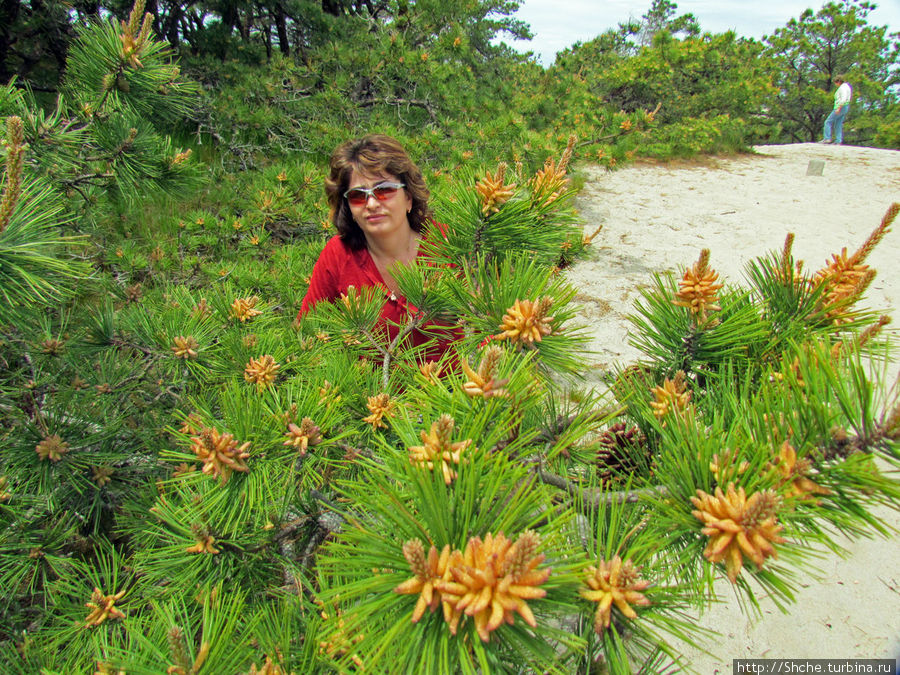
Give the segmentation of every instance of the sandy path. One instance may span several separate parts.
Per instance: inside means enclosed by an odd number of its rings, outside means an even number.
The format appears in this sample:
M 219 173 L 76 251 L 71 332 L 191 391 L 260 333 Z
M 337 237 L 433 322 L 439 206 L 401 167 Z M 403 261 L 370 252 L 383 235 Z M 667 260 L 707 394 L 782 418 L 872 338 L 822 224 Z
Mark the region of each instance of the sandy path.
M 638 295 L 638 286 L 648 284 L 651 275 L 694 263 L 702 247 L 711 249 L 711 264 L 725 281 L 743 285 L 743 271 L 748 260 L 782 247 L 787 231 L 795 234 L 794 254 L 815 271 L 844 246 L 852 253 L 868 237 L 892 202 L 900 201 L 900 151 L 813 144 L 756 147 L 759 155 L 662 166 L 632 166 L 610 173 L 598 167 L 585 167 L 587 181 L 576 205 L 590 232 L 601 222 L 605 227 L 594 241 L 592 256 L 569 271 L 569 279 L 580 291 L 578 300 L 585 307 L 582 317 L 592 330 L 592 375 L 597 378 L 613 365 L 634 362 L 641 355 L 626 342 L 629 324 L 625 319 Z M 830 554 L 819 563 L 820 572 L 803 574 L 791 615 L 784 615 L 768 601 L 761 604 L 762 616 L 755 620 L 742 616 L 726 581 L 718 587 L 723 602 L 705 613 L 700 623 L 723 634 L 709 643 L 710 655 L 685 648 L 684 656 L 699 673 L 731 673 L 731 658 L 883 658 L 900 656 L 900 537 L 846 543 L 850 555 L 845 560 Z M 869 291 L 866 306 L 892 315 L 898 330 L 900 297 L 900 222 L 895 225 L 867 262 L 879 271 Z M 812 159 L 825 162 L 820 175 L 806 175 Z M 885 521 L 900 527 L 898 512 L 880 511 Z
M 900 201 L 900 151 L 811 144 L 757 147 L 759 155 L 714 160 L 702 165 L 630 166 L 610 174 L 600 167 L 586 167 L 587 180 L 577 205 L 589 231 L 602 222 L 604 229 L 594 241 L 592 258 L 575 266 L 568 276 L 583 292 L 579 300 L 586 306 L 585 316 L 595 330 L 591 347 L 598 355 L 596 366 L 601 369 L 616 361 L 632 361 L 640 355 L 621 339 L 629 325 L 624 319 L 638 295 L 637 287 L 647 284 L 652 272 L 671 270 L 694 263 L 702 247 L 711 249 L 711 264 L 724 280 L 742 284 L 745 263 L 771 250 L 780 250 L 787 232 L 795 232 L 794 254 L 805 261 L 807 268 L 817 269 L 845 245 L 852 253 L 878 224 L 891 202 Z M 900 222 L 867 261 L 879 271 L 868 293 L 871 308 L 894 308 L 900 305 Z M 822 176 L 806 176 L 809 160 L 825 160 Z

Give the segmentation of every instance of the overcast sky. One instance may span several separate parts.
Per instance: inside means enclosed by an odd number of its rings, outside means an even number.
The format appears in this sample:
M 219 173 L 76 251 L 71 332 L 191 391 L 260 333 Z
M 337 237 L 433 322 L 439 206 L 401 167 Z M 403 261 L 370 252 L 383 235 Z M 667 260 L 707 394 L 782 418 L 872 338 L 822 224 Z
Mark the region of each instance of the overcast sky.
M 551 65 L 557 52 L 577 42 L 585 42 L 631 18 L 638 20 L 650 8 L 651 0 L 524 0 L 521 7 L 514 16 L 529 24 L 535 36 L 531 41 L 521 42 L 506 41 L 519 51 L 533 51 L 543 65 Z M 825 3 L 821 0 L 676 0 L 678 15 L 692 12 L 699 21 L 701 30 L 718 33 L 733 29 L 739 36 L 759 38 L 786 24 L 789 19 L 797 17 L 808 7 L 817 11 Z M 878 0 L 876 9 L 868 15 L 869 25 L 887 26 L 890 32 L 900 32 L 900 0 Z

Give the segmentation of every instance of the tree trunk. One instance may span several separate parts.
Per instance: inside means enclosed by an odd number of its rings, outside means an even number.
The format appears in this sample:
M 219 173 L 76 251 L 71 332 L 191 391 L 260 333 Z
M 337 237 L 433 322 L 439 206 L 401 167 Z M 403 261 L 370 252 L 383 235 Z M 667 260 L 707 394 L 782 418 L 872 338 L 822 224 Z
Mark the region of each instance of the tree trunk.
M 179 25 L 183 14 L 181 4 L 176 2 L 172 4 L 167 17 L 165 26 L 162 31 L 163 34 L 174 49 L 178 49 L 180 42 Z
M 245 19 L 243 23 L 240 20 L 240 12 L 238 12 L 238 21 L 237 28 L 244 42 L 249 42 L 250 38 L 251 29 L 253 25 L 253 6 L 247 7 Z
M 280 52 L 285 56 L 290 56 L 290 47 L 286 24 L 286 18 L 284 8 L 282 2 L 278 1 L 275 5 L 274 10 L 274 17 L 278 36 Z
M 11 33 L 12 27 L 18 16 L 20 4 L 20 0 L 0 0 L 0 84 L 6 84 L 14 73 L 8 61 L 10 48 L 16 39 Z
M 221 17 L 223 25 L 228 29 L 229 35 L 237 25 L 240 33 L 240 20 L 236 6 L 231 3 L 226 3 L 222 11 Z

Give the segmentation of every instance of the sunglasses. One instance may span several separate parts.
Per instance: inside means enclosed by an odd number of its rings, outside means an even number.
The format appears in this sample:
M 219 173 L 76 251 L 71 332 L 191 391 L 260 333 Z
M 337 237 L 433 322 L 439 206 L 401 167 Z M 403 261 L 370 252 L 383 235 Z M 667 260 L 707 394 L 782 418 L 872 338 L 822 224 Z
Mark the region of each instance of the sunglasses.
M 361 206 L 367 203 L 369 196 L 373 196 L 380 202 L 386 201 L 394 196 L 398 190 L 405 187 L 405 183 L 389 182 L 383 182 L 370 189 L 358 187 L 346 190 L 343 195 L 351 206 Z

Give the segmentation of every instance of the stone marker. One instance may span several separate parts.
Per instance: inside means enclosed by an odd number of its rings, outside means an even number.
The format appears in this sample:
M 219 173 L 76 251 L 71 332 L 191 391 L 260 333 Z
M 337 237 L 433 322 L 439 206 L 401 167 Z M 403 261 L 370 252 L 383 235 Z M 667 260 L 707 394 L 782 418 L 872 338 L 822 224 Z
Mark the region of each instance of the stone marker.
M 824 160 L 818 160 L 814 159 L 809 161 L 806 176 L 822 176 L 824 168 L 825 162 Z

